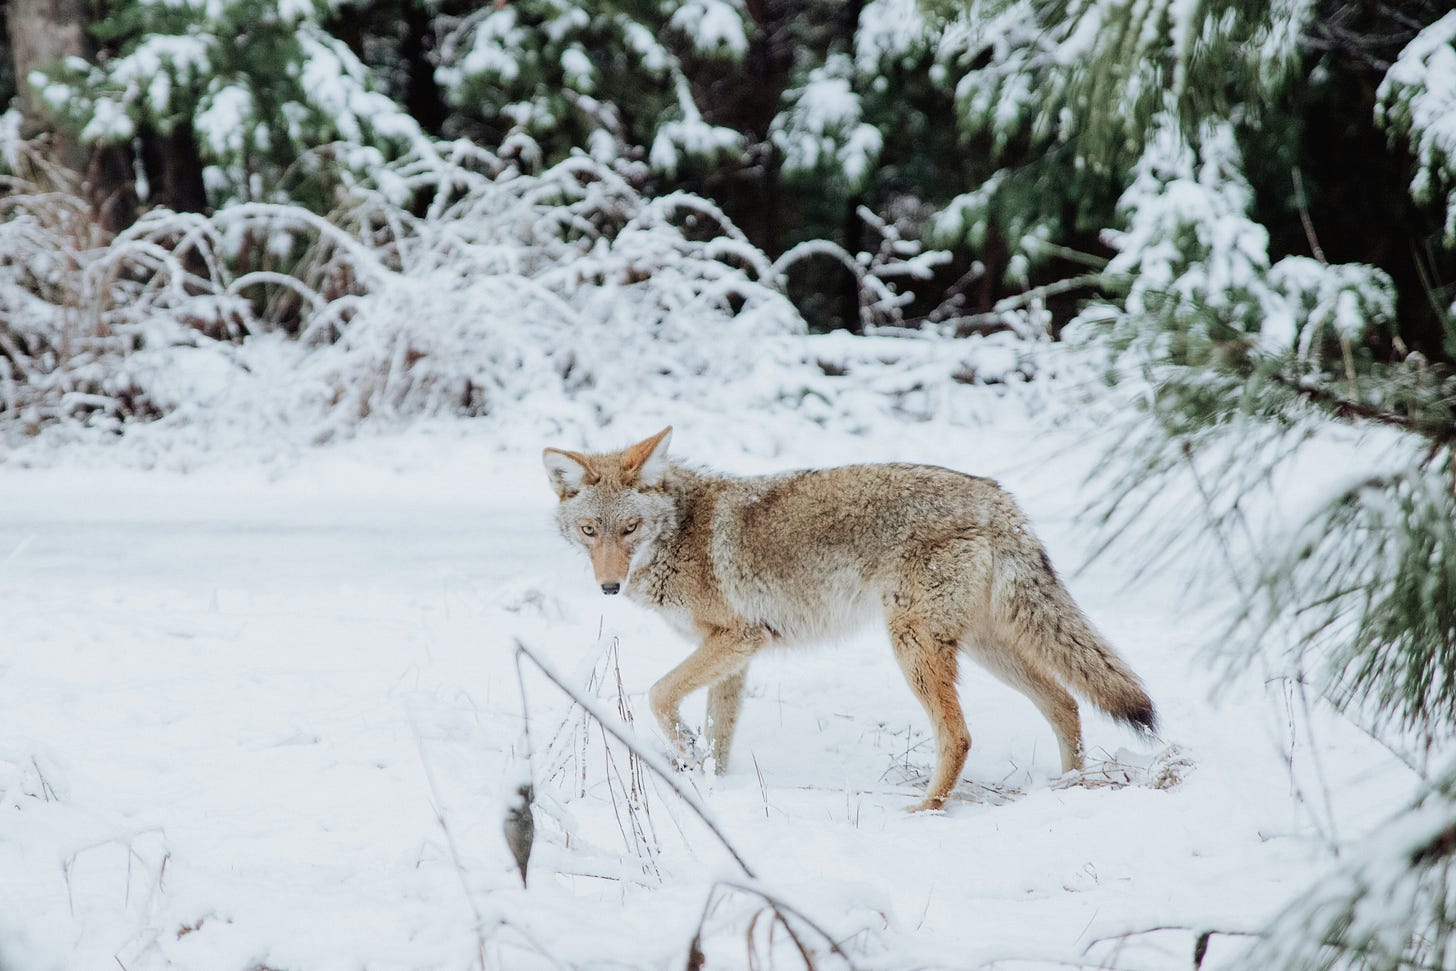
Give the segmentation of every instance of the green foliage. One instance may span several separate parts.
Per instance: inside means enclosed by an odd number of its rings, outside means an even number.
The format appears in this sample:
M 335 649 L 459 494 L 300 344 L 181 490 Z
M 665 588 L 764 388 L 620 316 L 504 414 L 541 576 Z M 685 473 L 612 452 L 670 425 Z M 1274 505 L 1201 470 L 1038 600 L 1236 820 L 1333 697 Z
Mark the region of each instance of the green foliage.
M 964 137 L 999 161 L 1003 170 L 951 204 L 937 221 L 939 238 L 953 244 L 983 238 L 987 224 L 995 226 L 1013 250 L 1008 276 L 1020 283 L 1061 244 L 1072 243 L 1114 223 L 1113 205 L 1161 118 L 1172 117 L 1191 132 L 1210 119 L 1237 116 L 1253 129 L 1258 105 L 1274 102 L 1300 63 L 1295 35 L 1311 14 L 1312 4 L 1296 0 L 1270 4 L 1239 0 L 1154 0 L 1129 5 L 1118 0 L 967 0 L 928 5 L 948 23 L 938 54 L 943 69 L 956 81 L 958 118 Z
M 1191 125 L 1171 92 L 1152 123 L 1117 210 L 1123 228 L 1107 237 L 1117 250 L 1104 275 L 1111 298 L 1083 310 L 1078 332 L 1108 340 L 1115 377 L 1138 373 L 1146 384 L 1109 464 L 1108 491 L 1096 511 L 1114 534 L 1142 524 L 1151 566 L 1170 550 L 1213 541 L 1236 582 L 1245 611 L 1213 641 L 1231 672 L 1244 672 L 1255 657 L 1293 678 L 1312 681 L 1330 701 L 1373 730 L 1446 740 L 1456 717 L 1456 375 L 1451 359 L 1431 360 L 1403 345 L 1395 282 L 1383 269 L 1360 263 L 1330 264 L 1311 238 L 1316 255 L 1273 257 L 1245 160 L 1268 141 L 1237 119 L 1210 113 Z M 1313 889 L 1271 927 L 1245 966 L 1271 969 L 1444 967 L 1452 957 L 1451 854 L 1456 815 L 1449 774 L 1388 828 L 1406 842 L 1371 840 L 1362 859 Z M 1294 476 L 1312 440 L 1355 424 L 1381 458 L 1313 507 L 1296 532 L 1263 532 L 1247 517 L 1248 498 Z M 1197 492 L 1201 517 L 1179 512 L 1148 526 L 1147 500 L 1176 480 Z M 1383 912 L 1383 902 L 1400 893 L 1397 918 Z
M 873 174 L 883 147 L 883 136 L 879 128 L 864 121 L 864 108 L 861 97 L 855 90 L 852 63 L 847 54 L 830 56 L 823 66 L 810 71 L 802 86 L 791 91 L 788 96 L 789 106 L 775 120 L 771 138 L 783 157 L 783 170 L 793 181 L 810 183 L 816 180 L 830 180 L 841 195 L 852 195 L 860 191 Z
M 1117 179 L 1141 155 L 1145 140 L 1170 95 L 1177 115 L 1191 126 L 1210 116 L 1228 115 L 1235 105 L 1246 114 L 1281 90 L 1299 64 L 1296 35 L 1314 11 L 1309 0 L 1149 0 L 1131 4 L 1116 0 L 971 0 L 958 4 L 940 4 L 952 15 L 953 59 L 968 70 L 958 90 L 967 132 L 989 134 L 998 153 L 1023 140 L 1031 150 L 1044 151 L 1059 143 L 1071 146 L 1071 163 Z
M 1272 614 L 1297 618 L 1300 650 L 1319 658 L 1335 633 L 1325 666 L 1329 694 L 1341 707 L 1369 711 L 1421 733 L 1456 722 L 1456 521 L 1451 490 L 1456 483 L 1456 469 L 1449 447 L 1432 452 L 1428 460 L 1370 478 L 1343 491 L 1313 518 L 1283 559 L 1259 579 Z

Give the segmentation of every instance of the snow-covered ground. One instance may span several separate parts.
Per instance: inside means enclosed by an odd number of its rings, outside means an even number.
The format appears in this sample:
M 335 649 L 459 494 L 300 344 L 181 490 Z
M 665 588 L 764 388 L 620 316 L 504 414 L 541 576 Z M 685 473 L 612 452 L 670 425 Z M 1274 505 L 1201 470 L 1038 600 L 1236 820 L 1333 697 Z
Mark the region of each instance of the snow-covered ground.
M 596 593 L 586 561 L 555 534 L 539 452 L 479 421 L 435 423 L 303 451 L 208 456 L 189 472 L 140 467 L 126 448 L 68 448 L 36 468 L 0 467 L 0 967 L 7 971 L 498 968 L 684 968 L 700 920 L 707 967 L 798 966 L 793 946 L 752 894 L 714 883 L 746 881 L 690 808 L 631 761 L 535 670 L 524 672 L 538 809 L 536 848 L 523 889 L 501 827 L 525 761 L 516 637 L 608 709 L 634 711 L 636 738 L 660 752 L 644 693 L 687 649 L 663 624 L 628 602 Z M 1054 736 L 1027 700 L 970 666 L 961 687 L 974 744 L 957 798 L 944 813 L 908 815 L 933 756 L 926 723 L 878 630 L 838 645 L 757 660 L 730 772 L 683 776 L 768 892 L 834 934 L 859 968 L 1190 968 L 1197 934 L 1216 930 L 1204 967 L 1239 967 L 1240 932 L 1254 931 L 1330 862 L 1330 841 L 1357 838 L 1405 800 L 1415 780 L 1386 750 L 1323 706 L 1253 669 L 1212 694 L 1218 680 L 1197 653 L 1235 605 L 1223 565 L 1211 554 L 1135 582 L 1132 552 L 1081 565 L 1094 538 L 1073 516 L 1088 498 L 1084 477 L 1105 446 L 1075 422 L 1054 430 L 1055 397 L 1031 412 L 986 388 L 982 423 L 884 419 L 854 435 L 752 414 L 677 417 L 676 453 L 735 472 L 869 460 L 921 460 L 997 477 L 1021 499 L 1081 603 L 1145 679 L 1163 714 L 1163 741 L 1147 746 L 1085 707 L 1091 784 L 1059 782 Z M 668 412 L 619 417 L 592 442 L 544 441 L 538 445 L 613 447 L 655 432 Z M 795 924 L 824 969 L 840 965 L 810 928 Z

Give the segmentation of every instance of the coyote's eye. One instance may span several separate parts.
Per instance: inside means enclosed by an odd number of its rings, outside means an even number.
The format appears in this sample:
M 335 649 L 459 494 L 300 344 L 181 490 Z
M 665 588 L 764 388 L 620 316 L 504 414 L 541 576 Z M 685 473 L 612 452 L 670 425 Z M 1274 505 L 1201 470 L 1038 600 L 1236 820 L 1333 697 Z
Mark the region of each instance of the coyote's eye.
M 597 532 L 597 529 L 595 525 L 590 523 L 583 523 L 580 527 L 582 533 L 589 537 L 595 536 Z
M 640 524 L 639 521 L 633 521 L 624 525 L 621 531 L 623 535 L 628 535 L 636 531 Z

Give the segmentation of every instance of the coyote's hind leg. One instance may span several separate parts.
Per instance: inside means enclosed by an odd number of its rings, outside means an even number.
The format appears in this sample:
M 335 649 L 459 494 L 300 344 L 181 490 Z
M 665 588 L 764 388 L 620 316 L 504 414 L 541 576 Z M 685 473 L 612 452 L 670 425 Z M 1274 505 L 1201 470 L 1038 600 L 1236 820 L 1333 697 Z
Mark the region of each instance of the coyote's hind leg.
M 746 666 L 735 673 L 724 677 L 709 688 L 706 709 L 705 733 L 708 741 L 709 753 L 714 761 L 715 772 L 721 774 L 726 771 L 730 751 L 742 705 L 746 679 Z
M 1079 772 L 1083 769 L 1083 746 L 1078 703 L 1058 681 L 1046 673 L 1023 653 L 1011 648 L 999 647 L 994 650 L 973 651 L 972 656 L 1002 681 L 1025 695 L 1048 721 L 1057 737 L 1060 752 L 1062 773 Z
M 958 645 L 955 641 L 933 637 L 925 625 L 906 610 L 892 608 L 887 622 L 893 650 L 910 687 L 929 715 L 936 738 L 937 763 L 922 801 L 911 810 L 940 809 L 958 779 L 972 743 L 957 695 Z

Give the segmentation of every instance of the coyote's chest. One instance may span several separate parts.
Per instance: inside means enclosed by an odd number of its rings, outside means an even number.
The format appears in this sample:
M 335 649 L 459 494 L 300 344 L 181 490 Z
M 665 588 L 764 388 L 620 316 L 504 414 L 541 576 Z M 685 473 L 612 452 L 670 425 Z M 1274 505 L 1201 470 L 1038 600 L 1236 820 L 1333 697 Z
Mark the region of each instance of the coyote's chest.
M 657 612 L 677 632 L 690 639 L 696 637 L 700 626 L 694 602 L 703 598 L 693 596 L 691 576 L 681 561 L 665 549 L 659 548 L 632 576 L 625 592 L 630 599 Z

